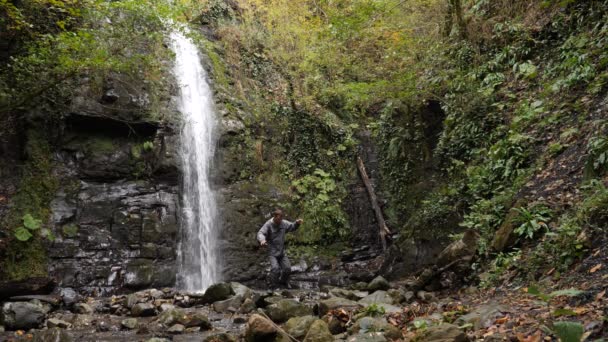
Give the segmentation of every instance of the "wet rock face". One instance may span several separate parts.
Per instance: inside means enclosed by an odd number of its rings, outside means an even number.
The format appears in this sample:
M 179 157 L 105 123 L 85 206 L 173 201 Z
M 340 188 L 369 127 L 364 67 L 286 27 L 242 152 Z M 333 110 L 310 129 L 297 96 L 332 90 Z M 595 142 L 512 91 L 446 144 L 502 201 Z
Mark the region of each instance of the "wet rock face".
M 71 113 L 65 120 L 55 158 L 55 172 L 61 185 L 51 205 L 51 224 L 56 240 L 48 246 L 50 272 L 58 281 L 58 286 L 89 294 L 108 294 L 123 289 L 174 286 L 176 270 L 176 248 L 178 232 L 179 172 L 176 129 L 167 124 L 152 120 L 145 114 L 149 104 L 145 99 L 147 95 L 134 88 L 131 93 L 117 85 L 121 82 L 108 82 L 102 94 L 94 94 L 85 89 L 74 100 Z M 137 114 L 125 116 L 124 111 L 137 108 Z M 169 113 L 175 111 L 168 102 L 165 109 Z

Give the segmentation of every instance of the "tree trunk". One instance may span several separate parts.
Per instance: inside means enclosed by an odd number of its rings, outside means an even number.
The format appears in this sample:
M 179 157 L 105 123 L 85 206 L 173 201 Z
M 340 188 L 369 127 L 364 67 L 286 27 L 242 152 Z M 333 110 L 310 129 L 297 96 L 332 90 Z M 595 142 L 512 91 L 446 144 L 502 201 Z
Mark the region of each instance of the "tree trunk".
M 378 225 L 379 231 L 379 235 L 383 250 L 385 252 L 387 247 L 386 240 L 386 234 L 390 232 L 385 222 L 382 212 L 378 203 L 376 195 L 370 180 L 367 174 L 363 161 L 361 157 L 357 157 L 357 166 L 361 177 L 366 187 L 372 207 L 373 208 Z

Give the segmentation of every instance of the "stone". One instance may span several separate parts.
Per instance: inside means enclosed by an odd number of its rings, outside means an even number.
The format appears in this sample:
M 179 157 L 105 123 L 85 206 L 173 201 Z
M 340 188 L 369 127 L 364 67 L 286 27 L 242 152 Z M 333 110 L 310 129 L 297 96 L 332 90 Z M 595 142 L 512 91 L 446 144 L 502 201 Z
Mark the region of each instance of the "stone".
M 350 300 L 344 298 L 336 297 L 332 297 L 325 300 L 321 300 L 318 305 L 319 316 L 324 316 L 328 311 L 341 308 L 349 311 L 353 311 L 363 306 L 360 303 Z
M 219 301 L 212 304 L 213 309 L 217 312 L 221 313 L 236 312 L 240 308 L 243 301 L 243 295 L 235 295 L 225 300 Z
M 74 289 L 70 288 L 62 288 L 60 291 L 60 295 L 62 299 L 63 303 L 67 308 L 71 308 L 75 303 L 77 303 L 80 298 L 78 294 Z
M 285 324 L 284 328 L 286 332 L 297 339 L 301 339 L 305 337 L 310 327 L 317 319 L 316 317 L 309 315 L 308 316 L 294 317 L 290 318 Z
M 175 306 L 172 304 L 167 303 L 163 303 L 159 306 L 159 310 L 162 312 L 164 312 L 170 310 L 175 309 Z
M 355 323 L 349 330 L 349 334 L 357 334 L 371 332 L 382 332 L 387 339 L 394 340 L 402 338 L 400 330 L 396 327 L 390 324 L 383 318 L 363 317 L 355 322 Z
M 47 320 L 47 327 L 50 328 L 56 328 L 54 327 L 60 328 L 67 329 L 71 328 L 72 324 L 62 320 L 54 318 L 51 318 Z
M 165 311 L 160 314 L 157 319 L 157 322 L 165 326 L 166 327 L 168 327 L 172 325 L 177 322 L 184 314 L 183 310 L 179 309 L 171 309 L 166 311 Z
M 36 331 L 33 335 L 31 341 L 34 342 L 72 342 L 73 340 L 68 334 L 65 330 L 57 328 L 47 329 L 49 330 Z
M 278 331 L 275 326 L 271 321 L 264 317 L 258 314 L 253 314 L 249 319 L 247 325 L 245 336 L 246 341 L 251 342 L 265 342 L 274 341 L 278 335 Z
M 6 329 L 11 330 L 16 330 L 20 329 L 27 330 L 33 328 L 40 328 L 43 324 L 47 314 L 51 309 L 50 305 L 42 303 L 38 301 L 33 301 L 29 302 L 5 302 L 2 306 L 0 313 L 0 320 Z
M 415 297 L 415 293 L 412 291 L 407 291 L 404 296 L 406 298 L 404 298 L 406 303 L 411 303 L 412 301 Z
M 82 314 L 92 314 L 94 311 L 91 306 L 85 303 L 78 303 L 74 305 L 73 309 L 75 313 Z
M 397 304 L 405 302 L 405 291 L 401 289 L 389 289 L 387 292 L 388 294 L 393 300 L 392 304 Z
M 240 313 L 247 314 L 255 310 L 256 308 L 255 302 L 250 298 L 247 298 L 242 304 L 239 310 Z
M 416 297 L 422 301 L 428 302 L 433 301 L 435 300 L 435 296 L 433 293 L 421 290 L 420 290 L 416 293 Z
M 95 319 L 92 315 L 82 314 L 78 314 L 71 320 L 73 325 L 74 329 L 83 328 L 88 328 L 92 326 L 95 320 Z
M 329 330 L 328 326 L 323 320 L 317 319 L 311 325 L 303 341 L 304 342 L 333 342 L 334 338 Z
M 379 276 L 375 278 L 367 285 L 367 290 L 372 291 L 383 290 L 387 290 L 391 287 L 390 286 L 389 282 L 384 278 L 381 276 Z
M 478 307 L 469 313 L 458 318 L 454 323 L 461 326 L 467 324 L 473 324 L 476 330 L 483 328 L 487 328 L 491 326 L 497 318 L 504 316 L 504 313 L 509 311 L 506 307 L 492 303 L 484 305 Z
M 167 331 L 168 333 L 175 334 L 179 334 L 184 332 L 185 330 L 185 329 L 184 325 L 180 324 L 174 324 L 174 325 L 170 327 Z
M 128 309 L 132 309 L 133 306 L 139 302 L 141 298 L 140 297 L 137 293 L 132 293 L 134 294 L 129 294 L 126 298 L 126 302 L 125 304 Z
M 235 295 L 240 296 L 245 299 L 246 298 L 251 298 L 253 295 L 253 291 L 248 287 L 244 285 L 237 282 L 231 282 L 230 285 Z
M 365 291 L 351 291 L 346 289 L 340 288 L 333 288 L 329 290 L 329 294 L 333 296 L 340 297 L 352 300 L 357 301 L 367 296 L 369 293 Z
M 149 303 L 138 303 L 133 306 L 131 310 L 131 315 L 135 317 L 141 317 L 154 316 L 156 313 L 155 306 Z
M 230 283 L 218 283 L 210 286 L 205 292 L 202 298 L 202 303 L 213 303 L 219 301 L 225 300 L 229 298 L 235 294 L 235 293 Z
M 151 338 L 145 341 L 148 342 L 171 342 L 171 340 L 164 338 L 155 337 Z
M 123 327 L 131 330 L 136 328 L 138 324 L 138 320 L 135 318 L 128 318 L 121 321 L 121 326 Z
M 278 323 L 282 323 L 286 321 L 290 318 L 295 317 L 310 315 L 312 314 L 312 309 L 302 304 L 295 300 L 291 299 L 283 299 L 278 302 L 269 306 L 265 309 L 268 315 L 274 322 Z
M 378 290 L 362 299 L 358 301 L 360 303 L 366 305 L 377 303 L 393 304 L 393 299 L 386 291 Z
M 200 312 L 191 312 L 189 313 L 183 314 L 178 317 L 178 322 L 188 328 L 194 327 L 198 327 L 204 329 L 210 329 L 212 326 L 208 318 L 204 313 Z
M 431 326 L 418 337 L 417 341 L 422 342 L 468 342 L 469 340 L 465 332 L 460 329 L 456 325 L 444 323 L 436 326 Z

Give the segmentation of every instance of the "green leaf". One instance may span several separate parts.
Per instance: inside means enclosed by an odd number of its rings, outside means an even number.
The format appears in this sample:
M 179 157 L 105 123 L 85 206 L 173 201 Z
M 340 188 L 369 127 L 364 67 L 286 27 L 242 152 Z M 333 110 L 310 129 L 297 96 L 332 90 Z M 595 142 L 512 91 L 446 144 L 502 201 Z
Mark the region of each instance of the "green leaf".
M 44 228 L 40 231 L 40 235 L 48 240 L 52 242 L 53 241 L 55 240 L 55 237 L 51 230 L 47 229 L 48 228 Z
M 583 325 L 577 322 L 555 322 L 554 325 L 554 332 L 559 338 L 563 342 L 580 342 L 584 333 L 584 329 Z
M 23 216 L 23 221 L 25 228 L 26 228 L 30 230 L 35 230 L 39 229 L 41 224 L 41 220 L 38 220 L 33 217 L 28 213 Z
M 578 315 L 574 311 L 567 309 L 560 308 L 558 309 L 557 309 L 552 313 L 554 317 L 567 316 L 574 316 Z
M 427 328 L 428 324 L 426 320 L 420 319 L 418 319 L 413 321 L 413 324 L 416 329 L 423 329 Z
M 72 238 L 76 236 L 78 233 L 78 226 L 72 224 L 63 227 L 62 230 L 65 236 Z
M 33 236 L 29 231 L 29 230 L 23 227 L 20 227 L 16 229 L 14 235 L 19 241 L 27 241 Z
M 561 290 L 552 292 L 548 295 L 551 297 L 563 296 L 574 297 L 582 294 L 585 292 L 575 289 L 564 289 L 566 290 Z

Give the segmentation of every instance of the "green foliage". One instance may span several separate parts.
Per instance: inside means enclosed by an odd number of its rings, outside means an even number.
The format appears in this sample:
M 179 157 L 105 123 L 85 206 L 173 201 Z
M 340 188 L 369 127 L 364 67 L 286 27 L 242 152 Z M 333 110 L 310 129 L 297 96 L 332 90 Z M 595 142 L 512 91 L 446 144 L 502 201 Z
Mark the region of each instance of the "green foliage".
M 591 168 L 595 174 L 602 175 L 608 167 L 608 138 L 601 136 L 599 137 L 595 137 L 591 139 L 588 144 L 588 148 L 589 154 L 587 162 L 588 169 Z
M 77 225 L 73 224 L 70 224 L 63 227 L 62 226 L 62 231 L 64 236 L 69 238 L 73 238 L 77 236 L 79 228 Z
M 23 216 L 23 226 L 16 228 L 14 234 L 16 238 L 20 241 L 28 241 L 34 235 L 29 231 L 34 231 L 39 229 L 41 225 L 41 220 L 35 219 L 28 213 Z
M 514 208 L 510 209 L 517 212 L 518 216 L 514 218 L 513 223 L 517 225 L 514 231 L 519 237 L 526 239 L 531 239 L 542 230 L 547 230 L 548 228 L 547 222 L 551 221 L 552 216 L 552 212 L 549 208 L 542 204 L 536 204 L 528 208 Z
M 313 243 L 328 244 L 335 241 L 343 240 L 348 237 L 348 222 L 344 213 L 340 206 L 342 201 L 343 194 L 339 192 L 335 181 L 330 174 L 320 169 L 316 169 L 312 175 L 307 175 L 292 182 L 292 185 L 295 191 L 295 199 L 302 209 L 302 216 L 307 218 L 305 222 L 296 234 L 298 243 L 310 244 Z
M 145 141 L 142 145 L 143 150 L 146 152 L 152 151 L 154 148 L 154 143 L 151 141 Z
M 582 324 L 577 322 L 571 322 L 563 321 L 561 322 L 555 322 L 553 325 L 553 331 L 562 342 L 582 342 L 582 337 L 584 333 L 584 328 Z
M 362 309 L 361 308 L 360 316 L 376 317 L 380 317 L 384 315 L 386 313 L 384 307 L 381 306 L 374 303 L 369 305 Z
M 575 297 L 580 295 L 585 292 L 575 289 L 569 289 L 554 291 L 548 294 L 541 291 L 538 287 L 532 285 L 528 287 L 527 292 L 529 294 L 535 296 L 544 301 L 547 302 L 551 301 L 553 298 L 563 296 L 571 297 Z

